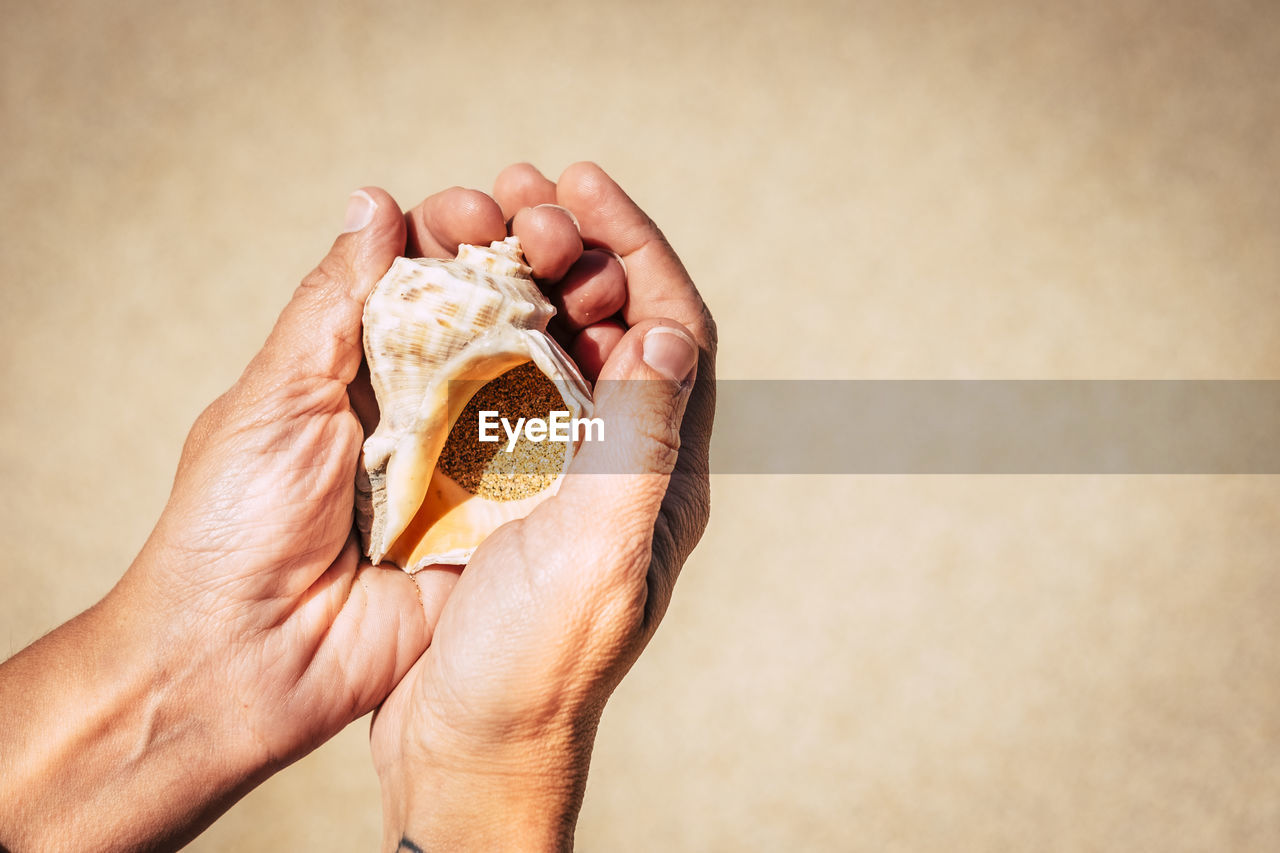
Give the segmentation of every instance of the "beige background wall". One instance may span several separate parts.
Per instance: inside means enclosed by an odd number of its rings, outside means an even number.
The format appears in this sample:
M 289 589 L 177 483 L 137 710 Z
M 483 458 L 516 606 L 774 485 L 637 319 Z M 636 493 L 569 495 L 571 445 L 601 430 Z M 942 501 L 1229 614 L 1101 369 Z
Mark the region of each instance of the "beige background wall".
M 0 141 L 3 382 L 0 386 L 0 652 L 11 653 L 99 598 L 129 563 L 162 507 L 185 431 L 197 412 L 236 378 L 301 276 L 327 251 L 351 188 L 380 183 L 406 205 L 453 183 L 486 188 L 503 164 L 528 159 L 553 175 L 576 158 L 599 160 L 666 229 L 720 320 L 724 378 L 1280 378 L 1280 6 L 1273 2 L 1109 2 L 681 3 L 69 2 L 3 3 Z M 606 712 L 578 835 L 583 850 L 1272 850 L 1280 848 L 1280 488 L 1277 477 L 723 477 L 716 479 L 712 528 L 689 564 L 664 628 Z M 253 793 L 191 846 L 191 850 L 372 849 L 380 822 L 363 721 Z

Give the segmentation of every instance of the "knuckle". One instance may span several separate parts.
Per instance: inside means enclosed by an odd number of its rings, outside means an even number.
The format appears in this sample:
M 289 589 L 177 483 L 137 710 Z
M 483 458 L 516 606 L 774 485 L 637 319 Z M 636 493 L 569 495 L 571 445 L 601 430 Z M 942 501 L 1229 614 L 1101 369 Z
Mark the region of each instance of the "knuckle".
M 641 459 L 639 460 L 645 470 L 668 474 L 674 470 L 678 459 L 681 445 L 681 439 L 678 427 L 665 418 L 659 421 L 648 421 L 640 429 L 638 435 L 641 445 Z
M 314 269 L 303 278 L 301 285 L 303 291 L 314 293 L 330 294 L 335 290 L 340 289 L 341 285 L 347 278 L 348 269 L 342 258 L 335 252 L 329 252 Z
M 227 407 L 223 401 L 225 394 L 215 400 L 196 417 L 187 435 L 180 455 L 179 466 L 179 473 L 187 469 L 209 444 L 218 424 L 224 422 Z

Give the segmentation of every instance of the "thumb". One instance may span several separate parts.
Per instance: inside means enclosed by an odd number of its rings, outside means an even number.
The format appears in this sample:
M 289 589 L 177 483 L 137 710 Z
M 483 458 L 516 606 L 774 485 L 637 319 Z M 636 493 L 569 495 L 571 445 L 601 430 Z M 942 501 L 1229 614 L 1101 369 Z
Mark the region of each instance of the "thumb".
M 614 348 L 601 371 L 595 387 L 594 416 L 604 423 L 604 440 L 582 442 L 557 495 L 547 506 L 568 514 L 571 528 L 600 534 L 583 537 L 607 543 L 613 549 L 630 544 L 641 546 L 646 553 L 680 448 L 680 428 L 696 369 L 698 351 L 691 333 L 680 323 L 666 319 L 646 321 L 630 329 Z
M 352 193 L 347 204 L 344 229 L 327 254 L 301 284 L 281 314 L 260 356 L 277 381 L 314 377 L 331 378 L 348 385 L 354 378 L 362 358 L 362 316 L 365 299 L 405 246 L 405 219 L 394 199 L 382 189 L 368 187 Z

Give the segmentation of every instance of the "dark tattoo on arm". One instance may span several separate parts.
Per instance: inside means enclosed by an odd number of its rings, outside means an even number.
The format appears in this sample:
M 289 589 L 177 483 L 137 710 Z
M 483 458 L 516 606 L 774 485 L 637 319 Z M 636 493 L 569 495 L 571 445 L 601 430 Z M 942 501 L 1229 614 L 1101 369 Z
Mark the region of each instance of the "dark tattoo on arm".
M 423 849 L 403 835 L 397 848 L 397 853 L 424 853 Z

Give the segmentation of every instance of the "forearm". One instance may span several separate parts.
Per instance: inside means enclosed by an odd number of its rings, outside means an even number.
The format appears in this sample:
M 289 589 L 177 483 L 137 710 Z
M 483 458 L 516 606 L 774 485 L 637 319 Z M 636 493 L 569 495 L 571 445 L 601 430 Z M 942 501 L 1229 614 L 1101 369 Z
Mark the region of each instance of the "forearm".
M 243 750 L 218 742 L 222 733 L 211 717 L 213 711 L 179 664 L 175 638 L 154 625 L 139 624 L 128 611 L 129 603 L 118 591 L 0 666 L 0 844 L 14 851 L 75 849 L 120 850 L 173 848 L 185 842 L 237 798 L 253 781 Z

